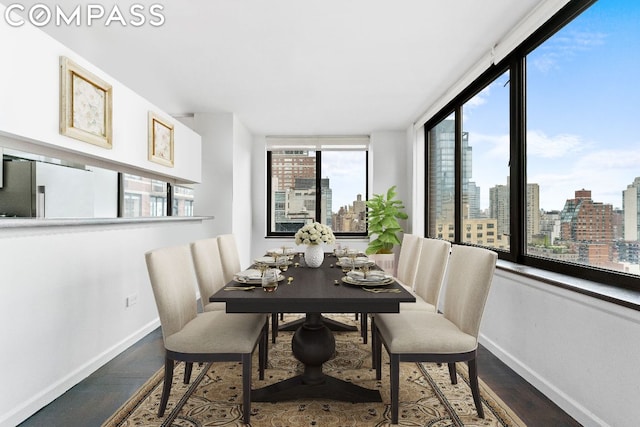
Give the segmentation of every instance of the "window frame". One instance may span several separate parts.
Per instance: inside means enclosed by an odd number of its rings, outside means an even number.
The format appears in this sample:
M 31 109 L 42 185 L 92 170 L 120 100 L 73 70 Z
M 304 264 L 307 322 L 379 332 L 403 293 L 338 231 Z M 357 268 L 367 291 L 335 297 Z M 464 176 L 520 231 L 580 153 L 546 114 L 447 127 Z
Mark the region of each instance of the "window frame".
M 527 190 L 526 173 L 526 62 L 527 56 L 571 21 L 594 4 L 597 0 L 580 1 L 572 0 L 502 60 L 488 69 L 428 120 L 424 125 L 425 145 L 425 166 L 429 166 L 429 157 L 430 131 L 442 121 L 453 115 L 455 122 L 455 205 L 454 209 L 456 218 L 453 243 L 463 245 L 462 214 L 462 150 L 462 106 L 503 73 L 509 70 L 510 76 L 510 103 L 509 107 L 510 141 L 510 247 L 508 251 L 496 249 L 499 258 L 519 264 L 591 281 L 606 283 L 619 288 L 640 290 L 640 277 L 631 274 L 580 264 L 574 264 L 527 254 L 526 241 L 527 223 L 518 219 L 526 218 L 526 194 Z M 429 174 L 427 173 L 424 180 L 425 200 L 429 200 Z M 424 225 L 428 235 L 430 228 L 428 206 L 424 218 Z
M 271 209 L 272 201 L 272 182 L 271 178 L 272 174 L 272 152 L 277 150 L 267 149 L 266 154 L 266 193 L 266 237 L 271 238 L 293 237 L 296 232 L 282 232 L 271 230 L 272 216 L 273 213 Z M 322 151 L 333 151 L 329 148 L 324 150 L 320 149 L 312 150 L 307 148 L 306 151 L 315 151 L 316 161 L 316 168 L 315 181 L 316 191 L 315 218 L 321 218 L 321 205 L 320 200 L 322 196 L 321 190 L 322 172 Z M 368 233 L 368 222 L 364 232 L 341 232 L 333 231 L 336 238 L 360 238 L 367 237 Z M 369 149 L 356 151 L 365 151 L 365 200 L 368 200 L 369 188 Z M 293 146 L 289 149 L 295 149 Z

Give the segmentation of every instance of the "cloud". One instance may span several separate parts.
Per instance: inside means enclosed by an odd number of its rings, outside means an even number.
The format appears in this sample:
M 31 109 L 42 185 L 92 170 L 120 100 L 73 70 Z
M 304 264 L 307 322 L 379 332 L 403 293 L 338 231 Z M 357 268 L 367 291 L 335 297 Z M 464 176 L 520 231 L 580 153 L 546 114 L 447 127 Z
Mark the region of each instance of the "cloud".
M 575 155 L 585 150 L 590 144 L 584 141 L 578 135 L 564 134 L 560 134 L 553 136 L 547 136 L 544 132 L 537 130 L 531 130 L 527 132 L 527 155 L 530 156 L 546 158 L 560 158 L 571 154 Z
M 579 53 L 591 50 L 595 47 L 604 46 L 607 35 L 600 32 L 576 31 L 567 30 L 554 36 L 529 55 L 528 62 L 542 72 L 547 73 L 552 69 L 558 67 L 560 62 L 569 60 L 574 57 Z

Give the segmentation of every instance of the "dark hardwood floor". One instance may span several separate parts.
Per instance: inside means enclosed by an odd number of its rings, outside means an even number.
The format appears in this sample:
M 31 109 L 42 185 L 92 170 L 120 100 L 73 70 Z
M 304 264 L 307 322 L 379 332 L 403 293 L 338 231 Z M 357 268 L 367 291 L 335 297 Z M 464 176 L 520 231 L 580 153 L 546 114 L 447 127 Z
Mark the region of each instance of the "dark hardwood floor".
M 21 424 L 20 427 L 76 427 L 88 427 L 99 426 L 113 413 L 154 373 L 164 365 L 163 348 L 161 332 L 158 328 L 76 386 Z M 484 348 L 480 347 L 478 361 L 479 375 L 528 426 L 560 427 L 581 425 L 559 408 Z

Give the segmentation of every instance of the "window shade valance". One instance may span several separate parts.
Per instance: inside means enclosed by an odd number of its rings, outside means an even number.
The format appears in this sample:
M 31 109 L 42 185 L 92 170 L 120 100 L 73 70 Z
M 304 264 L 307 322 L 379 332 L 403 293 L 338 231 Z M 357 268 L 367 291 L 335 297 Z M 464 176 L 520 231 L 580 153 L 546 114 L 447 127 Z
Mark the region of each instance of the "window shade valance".
M 286 136 L 282 137 L 274 136 L 268 136 L 266 139 L 266 149 L 269 151 L 274 151 L 292 149 L 300 149 L 312 151 L 321 151 L 325 150 L 340 151 L 367 151 L 369 148 L 369 136 L 320 136 L 306 137 Z

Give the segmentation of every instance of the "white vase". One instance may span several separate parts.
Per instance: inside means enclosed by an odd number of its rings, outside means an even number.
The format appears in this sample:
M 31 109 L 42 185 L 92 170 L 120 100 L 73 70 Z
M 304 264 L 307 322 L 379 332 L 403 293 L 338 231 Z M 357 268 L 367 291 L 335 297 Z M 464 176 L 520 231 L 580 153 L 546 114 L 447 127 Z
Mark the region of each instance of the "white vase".
M 323 246 L 319 244 L 313 245 L 307 245 L 305 251 L 305 262 L 307 266 L 313 268 L 317 268 L 321 266 L 324 259 L 324 251 Z

